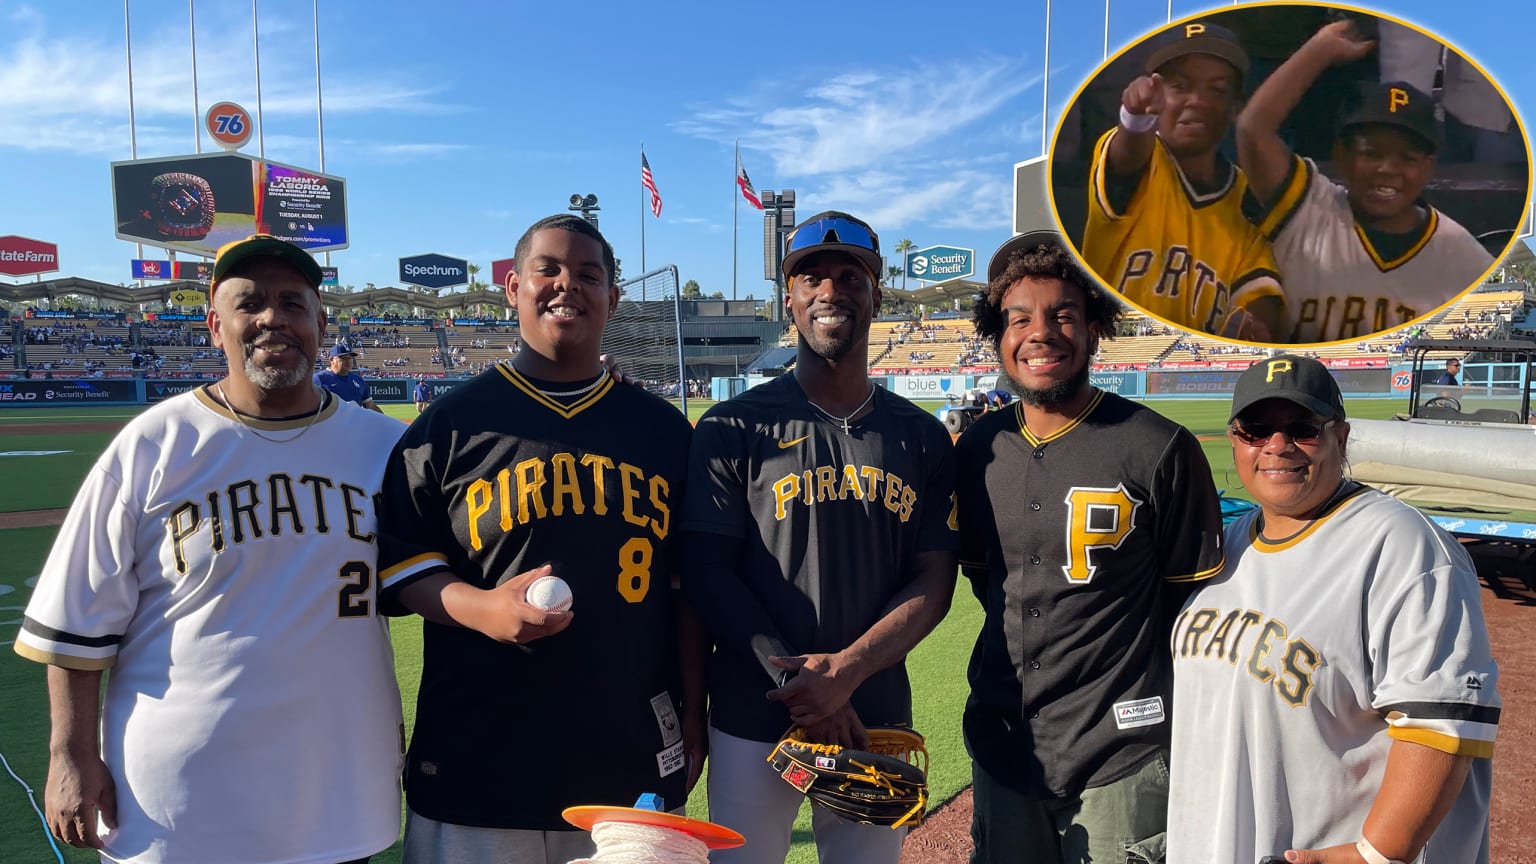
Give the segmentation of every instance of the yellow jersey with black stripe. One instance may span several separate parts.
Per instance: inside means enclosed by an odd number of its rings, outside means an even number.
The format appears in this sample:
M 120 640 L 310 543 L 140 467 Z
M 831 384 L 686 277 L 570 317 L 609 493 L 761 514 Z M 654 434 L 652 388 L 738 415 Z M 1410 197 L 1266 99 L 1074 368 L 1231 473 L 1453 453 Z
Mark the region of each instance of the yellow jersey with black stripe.
M 1266 536 L 1256 509 L 1226 527 L 1227 563 L 1220 575 L 1202 584 L 1175 621 L 1170 640 L 1176 713 L 1171 753 L 1167 856 L 1170 861 L 1253 861 L 1288 848 L 1322 848 L 1355 842 L 1376 798 L 1394 741 L 1412 742 L 1453 755 L 1474 757 L 1472 772 L 1418 860 L 1487 864 L 1491 758 L 1501 713 L 1498 674 L 1482 612 L 1481 589 L 1474 563 L 1455 539 L 1409 505 L 1363 486 L 1345 485 L 1314 521 L 1290 536 Z
M 1228 162 L 1226 182 L 1206 193 L 1195 189 L 1160 138 L 1127 203 L 1116 207 L 1115 178 L 1109 174 L 1107 164 L 1110 140 L 1120 131 L 1117 127 L 1104 134 L 1096 145 L 1090 171 L 1088 216 L 1081 247 L 1086 264 L 1105 282 L 1132 303 L 1151 314 L 1186 329 L 1221 334 L 1231 312 L 1269 296 L 1284 299 L 1275 260 L 1268 242 L 1244 216 L 1242 202 L 1247 186 L 1245 174 Z
M 1429 314 L 1481 280 L 1495 260 L 1469 232 L 1444 213 L 1424 204 L 1426 219 L 1410 236 L 1391 238 L 1397 247 L 1389 251 L 1379 235 L 1373 237 L 1355 219 L 1346 188 L 1327 178 L 1309 158 L 1293 157 L 1291 169 L 1274 204 L 1249 213 L 1272 244 L 1285 287 L 1290 319 L 1289 342 L 1313 343 L 1361 338 L 1398 327 Z

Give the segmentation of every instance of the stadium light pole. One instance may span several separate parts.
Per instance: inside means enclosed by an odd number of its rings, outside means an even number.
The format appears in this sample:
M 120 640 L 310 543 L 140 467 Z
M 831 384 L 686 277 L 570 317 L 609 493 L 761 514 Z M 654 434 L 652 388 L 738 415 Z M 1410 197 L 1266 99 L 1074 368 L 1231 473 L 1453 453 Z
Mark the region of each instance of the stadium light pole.
M 598 218 L 595 214 L 599 211 L 598 198 L 595 194 L 582 195 L 578 193 L 570 196 L 568 210 L 579 213 L 583 219 L 592 224 L 594 228 L 598 227 Z
M 768 189 L 760 196 L 764 209 L 764 278 L 774 283 L 774 295 L 770 302 L 771 320 L 784 321 L 783 306 L 785 281 L 781 266 L 784 235 L 795 225 L 795 212 L 796 192 L 790 188 L 778 193 Z

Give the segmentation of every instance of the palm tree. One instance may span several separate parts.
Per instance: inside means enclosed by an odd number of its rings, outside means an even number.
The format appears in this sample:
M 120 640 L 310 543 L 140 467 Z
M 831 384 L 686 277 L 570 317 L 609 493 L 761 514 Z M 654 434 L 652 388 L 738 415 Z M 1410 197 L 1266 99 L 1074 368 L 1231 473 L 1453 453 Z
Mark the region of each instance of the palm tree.
M 902 290 L 906 290 L 905 278 L 906 276 L 906 254 L 916 247 L 914 243 L 908 238 L 903 238 L 897 242 L 894 248 L 895 252 L 902 257 L 902 267 L 901 271 L 902 279 Z

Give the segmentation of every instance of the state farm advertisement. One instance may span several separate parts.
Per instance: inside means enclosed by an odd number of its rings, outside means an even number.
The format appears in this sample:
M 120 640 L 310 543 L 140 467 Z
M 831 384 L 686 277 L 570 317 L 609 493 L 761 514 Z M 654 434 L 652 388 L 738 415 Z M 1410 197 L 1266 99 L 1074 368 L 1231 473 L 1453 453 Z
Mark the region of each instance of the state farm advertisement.
M 58 271 L 58 248 L 56 244 L 15 235 L 0 236 L 0 275 L 15 276 L 26 276 Z

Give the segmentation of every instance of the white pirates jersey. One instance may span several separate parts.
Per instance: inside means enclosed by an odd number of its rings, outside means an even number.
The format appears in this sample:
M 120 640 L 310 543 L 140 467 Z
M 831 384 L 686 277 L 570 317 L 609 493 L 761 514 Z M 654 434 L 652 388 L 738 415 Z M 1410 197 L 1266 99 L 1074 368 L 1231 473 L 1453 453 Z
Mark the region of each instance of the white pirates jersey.
M 1314 343 L 1356 339 L 1399 327 L 1437 310 L 1480 281 L 1494 264 L 1493 258 L 1469 232 L 1445 214 L 1429 206 L 1427 220 L 1406 250 L 1394 258 L 1383 255 L 1355 219 L 1346 188 L 1327 178 L 1309 158 L 1293 157 L 1292 168 L 1273 206 L 1253 214 L 1261 230 L 1271 241 L 1283 282 L 1292 330 L 1279 342 Z
M 118 828 L 105 834 L 104 858 L 122 862 L 256 864 L 332 864 L 377 853 L 394 842 L 400 819 L 401 707 L 386 624 L 375 611 L 375 499 L 392 446 L 406 427 L 398 421 L 328 396 L 320 413 L 289 421 L 248 420 L 260 436 L 200 388 L 156 405 L 127 425 L 90 470 L 71 507 L 30 599 L 14 649 L 23 657 L 69 669 L 109 671 L 101 715 L 101 753 L 116 785 Z
M 1389 749 L 1398 740 L 1475 758 L 1469 779 L 1427 846 L 1423 861 L 1487 864 L 1492 751 L 1501 704 L 1474 565 L 1457 542 L 1410 506 L 1363 486 L 1349 493 L 1294 537 L 1271 542 L 1256 535 L 1257 510 L 1228 525 L 1226 567 L 1191 598 L 1173 627 L 1174 712 L 1167 860 L 1183 862 L 1253 862 L 1292 848 L 1322 848 L 1357 841 L 1382 781 Z

